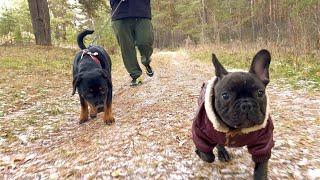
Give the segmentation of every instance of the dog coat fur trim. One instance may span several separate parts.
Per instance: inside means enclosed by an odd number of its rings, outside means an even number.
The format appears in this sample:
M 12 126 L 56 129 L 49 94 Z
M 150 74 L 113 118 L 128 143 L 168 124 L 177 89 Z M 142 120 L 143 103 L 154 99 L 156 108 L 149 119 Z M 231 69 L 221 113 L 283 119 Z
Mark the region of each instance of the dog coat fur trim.
M 204 101 L 205 106 L 205 110 L 209 120 L 210 120 L 213 125 L 214 129 L 215 129 L 220 132 L 227 133 L 231 130 L 224 124 L 219 121 L 221 120 L 218 120 L 215 113 L 213 109 L 213 104 L 214 104 L 212 96 L 214 95 L 214 84 L 216 80 L 216 77 L 214 77 L 210 80 L 209 80 L 206 88 L 205 97 L 205 103 Z M 251 132 L 259 130 L 266 127 L 269 116 L 269 101 L 268 96 L 266 93 L 267 101 L 266 113 L 264 121 L 262 124 L 247 128 L 242 128 L 241 131 L 243 134 L 247 134 Z

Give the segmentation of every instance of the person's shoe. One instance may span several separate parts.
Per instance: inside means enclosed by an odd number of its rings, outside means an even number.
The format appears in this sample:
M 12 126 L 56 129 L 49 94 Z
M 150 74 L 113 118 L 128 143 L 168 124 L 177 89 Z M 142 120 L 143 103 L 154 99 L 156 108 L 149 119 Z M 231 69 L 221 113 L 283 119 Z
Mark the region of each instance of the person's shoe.
M 154 72 L 150 65 L 146 65 L 148 66 L 144 66 L 146 67 L 146 72 L 147 70 L 146 74 L 150 77 L 152 77 L 154 74 Z
M 141 77 L 137 77 L 139 78 L 132 79 L 130 86 L 133 86 L 131 87 L 136 86 L 143 84 L 142 83 L 142 78 Z

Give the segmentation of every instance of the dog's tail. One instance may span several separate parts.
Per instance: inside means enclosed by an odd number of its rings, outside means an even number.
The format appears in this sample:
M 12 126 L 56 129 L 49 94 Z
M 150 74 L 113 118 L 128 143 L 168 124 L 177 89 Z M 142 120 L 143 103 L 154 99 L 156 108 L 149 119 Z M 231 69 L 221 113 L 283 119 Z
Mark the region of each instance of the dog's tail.
M 83 41 L 84 37 L 88 35 L 93 33 L 95 31 L 91 30 L 85 30 L 79 34 L 77 38 L 77 42 L 80 49 L 86 49 L 86 46 L 85 46 Z

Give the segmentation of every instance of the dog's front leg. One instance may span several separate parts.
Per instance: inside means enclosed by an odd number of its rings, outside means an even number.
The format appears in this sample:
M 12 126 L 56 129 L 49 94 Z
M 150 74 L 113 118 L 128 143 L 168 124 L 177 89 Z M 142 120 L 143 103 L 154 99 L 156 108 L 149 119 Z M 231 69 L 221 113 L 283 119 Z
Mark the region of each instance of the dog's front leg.
M 254 180 L 267 180 L 268 165 L 268 161 L 264 161 L 266 162 L 261 162 L 255 163 L 254 174 Z
M 208 153 L 203 152 L 197 149 L 196 149 L 195 153 L 196 151 L 196 153 L 200 158 L 201 159 L 206 162 L 210 163 L 214 162 L 215 158 L 214 154 L 212 152 Z
M 79 96 L 80 98 L 81 110 L 79 123 L 81 124 L 87 121 L 88 121 L 88 104 L 84 98 L 80 95 Z
M 104 114 L 103 118 L 104 122 L 108 125 L 112 125 L 115 121 L 115 120 L 112 114 L 112 103 L 107 103 L 105 106 L 104 110 Z
M 98 114 L 97 108 L 93 106 L 93 105 L 89 103 L 90 109 L 90 114 L 89 112 L 91 119 L 92 117 L 92 119 L 97 117 L 97 112 Z
M 226 150 L 224 146 L 220 145 L 217 145 L 218 155 L 218 159 L 223 162 L 229 162 L 231 159 L 231 157 L 227 150 Z

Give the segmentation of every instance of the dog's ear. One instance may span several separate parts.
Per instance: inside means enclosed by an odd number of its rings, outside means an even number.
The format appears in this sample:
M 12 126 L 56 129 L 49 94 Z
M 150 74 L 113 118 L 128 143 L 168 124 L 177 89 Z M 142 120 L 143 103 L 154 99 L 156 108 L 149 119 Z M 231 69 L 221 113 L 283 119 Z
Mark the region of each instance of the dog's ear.
M 271 56 L 268 50 L 262 49 L 254 56 L 249 72 L 255 74 L 266 86 L 269 82 L 269 67 L 271 60 Z
M 212 62 L 214 66 L 215 70 L 215 72 L 216 76 L 220 79 L 224 76 L 228 74 L 227 70 L 223 67 L 217 58 L 215 54 L 212 53 Z
M 76 89 L 81 80 L 81 74 L 78 74 L 78 75 L 74 77 L 73 81 L 72 85 L 73 83 L 73 88 L 72 95 L 74 95 L 76 91 Z

